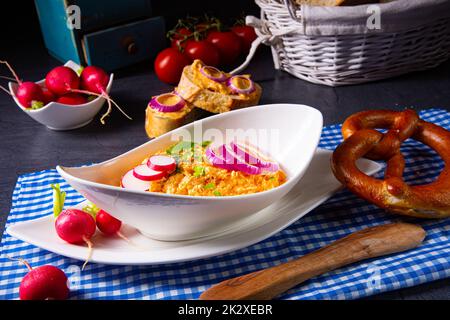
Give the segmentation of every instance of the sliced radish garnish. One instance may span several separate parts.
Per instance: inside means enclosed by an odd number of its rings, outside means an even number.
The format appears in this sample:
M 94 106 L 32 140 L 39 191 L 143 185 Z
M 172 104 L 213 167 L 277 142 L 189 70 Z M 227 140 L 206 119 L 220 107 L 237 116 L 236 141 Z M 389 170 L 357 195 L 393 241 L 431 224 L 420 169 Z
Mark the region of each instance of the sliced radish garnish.
M 240 143 L 232 141 L 230 145 L 233 151 L 242 158 L 244 159 L 244 161 L 255 166 L 262 168 L 266 171 L 275 172 L 279 170 L 279 164 L 275 161 L 271 160 L 265 155 L 256 147 L 247 142 L 243 143 Z
M 221 145 L 216 152 L 211 148 L 206 149 L 206 155 L 212 165 L 223 169 L 240 171 L 247 174 L 254 175 L 262 173 L 262 168 L 252 165 L 247 163 L 234 152 L 229 146 L 225 145 Z
M 150 182 L 148 181 L 141 180 L 135 177 L 133 173 L 133 169 L 129 171 L 122 177 L 121 184 L 121 186 L 124 188 L 137 191 L 147 191 L 150 187 Z
M 163 155 L 156 155 L 150 157 L 147 162 L 147 166 L 151 169 L 158 171 L 171 172 L 176 169 L 176 162 L 174 158 L 169 156 Z
M 133 169 L 133 174 L 137 179 L 145 181 L 152 181 L 159 180 L 166 176 L 167 173 L 162 171 L 157 171 L 150 168 L 146 165 L 139 165 Z

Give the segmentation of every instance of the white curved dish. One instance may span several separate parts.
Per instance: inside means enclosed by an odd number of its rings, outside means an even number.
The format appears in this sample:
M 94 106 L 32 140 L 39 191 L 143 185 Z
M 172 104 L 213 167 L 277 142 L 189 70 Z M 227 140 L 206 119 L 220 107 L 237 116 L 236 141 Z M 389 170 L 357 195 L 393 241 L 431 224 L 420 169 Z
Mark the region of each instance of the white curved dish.
M 93 240 L 95 244 L 91 261 L 97 263 L 121 265 L 148 265 L 189 261 L 223 254 L 249 246 L 267 238 L 292 224 L 332 196 L 341 186 L 332 174 L 329 164 L 331 152 L 323 149 L 318 149 L 309 169 L 301 181 L 283 198 L 257 213 L 245 219 L 238 221 L 232 229 L 214 237 L 208 237 L 187 241 L 166 242 L 149 239 L 130 226 L 124 226 L 121 231 L 136 245 L 134 247 L 118 237 L 105 237 L 98 231 Z M 53 215 L 13 225 L 6 229 L 9 235 L 52 252 L 83 261 L 86 257 L 86 247 L 81 245 L 74 245 L 63 242 L 56 234 Z M 361 160 L 358 165 L 366 174 L 372 174 L 381 169 L 380 165 L 372 161 L 366 160 Z M 82 208 L 84 202 L 75 207 Z
M 125 223 L 136 228 L 153 239 L 168 241 L 188 240 L 217 234 L 231 228 L 234 223 L 259 211 L 280 199 L 299 181 L 308 167 L 316 149 L 321 135 L 322 125 L 322 115 L 318 110 L 304 105 L 282 104 L 274 104 L 248 108 L 224 113 L 203 119 L 174 130 L 115 158 L 96 165 L 72 168 L 58 166 L 57 170 L 70 185 L 86 198 Z M 212 140 L 217 143 L 221 140 L 246 139 L 259 147 L 280 162 L 289 179 L 280 186 L 267 191 L 245 195 L 216 197 L 212 196 L 191 196 L 129 190 L 119 187 L 121 177 L 130 169 L 141 163 L 143 159 L 174 144 L 180 137 L 197 142 Z
M 94 117 L 100 110 L 105 102 L 105 98 L 101 97 L 98 97 L 84 104 L 74 106 L 63 104 L 56 102 L 51 102 L 39 109 L 35 110 L 31 110 L 23 107 L 19 102 L 15 96 L 18 87 L 17 83 L 9 82 L 9 88 L 14 100 L 19 108 L 36 121 L 48 127 L 49 129 L 58 131 L 63 130 L 69 130 L 79 128 L 86 125 L 91 122 Z M 79 70 L 80 66 L 72 61 L 68 61 L 64 65 L 76 71 Z M 109 82 L 107 86 L 107 91 L 109 94 L 113 81 L 114 75 L 111 73 Z M 42 80 L 35 82 L 43 87 L 45 84 L 45 79 Z

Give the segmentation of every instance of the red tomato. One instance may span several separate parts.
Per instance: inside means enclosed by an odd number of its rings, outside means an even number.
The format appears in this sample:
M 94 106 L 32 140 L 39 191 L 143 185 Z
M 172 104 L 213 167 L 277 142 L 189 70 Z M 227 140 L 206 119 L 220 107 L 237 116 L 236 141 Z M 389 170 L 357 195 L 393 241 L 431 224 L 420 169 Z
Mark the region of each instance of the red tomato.
M 231 31 L 235 34 L 240 38 L 242 47 L 244 51 L 248 52 L 250 48 L 252 43 L 256 38 L 257 36 L 253 27 L 243 25 L 245 26 L 235 26 L 231 28 Z
M 187 41 L 183 41 L 185 37 L 191 35 L 192 33 L 189 29 L 185 28 L 180 28 L 178 29 L 177 29 L 171 40 L 171 47 L 178 50 L 181 48 L 184 49 L 186 45 Z
M 218 49 L 220 57 L 221 64 L 228 65 L 234 63 L 241 53 L 241 46 L 239 37 L 234 34 L 234 33 L 230 31 L 224 32 L 214 31 L 208 34 L 207 40 L 211 43 Z
M 164 82 L 170 84 L 175 84 L 179 81 L 184 67 L 192 62 L 190 60 L 186 55 L 173 48 L 166 48 L 159 53 L 155 60 L 154 65 L 154 69 L 159 79 Z
M 191 60 L 199 59 L 205 64 L 211 66 L 218 66 L 220 61 L 220 57 L 218 49 L 214 45 L 204 40 L 197 41 L 193 40 L 188 42 L 185 48 L 185 53 Z

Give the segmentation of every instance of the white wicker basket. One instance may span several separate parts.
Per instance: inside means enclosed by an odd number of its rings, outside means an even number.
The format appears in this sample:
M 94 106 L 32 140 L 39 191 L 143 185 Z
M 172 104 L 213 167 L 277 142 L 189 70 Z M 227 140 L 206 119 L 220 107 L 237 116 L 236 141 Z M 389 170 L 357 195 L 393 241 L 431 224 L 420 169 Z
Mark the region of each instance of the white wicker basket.
M 450 57 L 450 0 L 398 0 L 388 3 L 378 4 L 376 8 L 365 5 L 350 7 L 327 7 L 295 6 L 288 0 L 255 0 L 261 9 L 261 19 L 247 16 L 247 24 L 254 26 L 258 35 L 244 64 L 232 72 L 237 73 L 247 66 L 260 43 L 272 46 L 275 68 L 284 70 L 299 78 L 315 83 L 333 86 L 356 84 L 395 76 L 409 72 L 427 69 L 437 66 Z M 380 11 L 380 29 L 371 30 L 367 26 L 368 18 L 377 7 Z

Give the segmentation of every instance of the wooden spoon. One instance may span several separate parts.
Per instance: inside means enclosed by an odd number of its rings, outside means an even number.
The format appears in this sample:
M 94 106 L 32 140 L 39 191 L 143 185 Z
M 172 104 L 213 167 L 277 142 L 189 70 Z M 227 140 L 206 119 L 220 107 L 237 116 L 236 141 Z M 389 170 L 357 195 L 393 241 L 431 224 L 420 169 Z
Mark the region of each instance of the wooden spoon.
M 419 246 L 425 237 L 426 233 L 420 226 L 406 223 L 392 223 L 361 230 L 336 241 L 318 250 L 296 259 L 283 264 L 224 281 L 210 288 L 201 294 L 200 299 L 207 300 L 235 300 L 254 299 L 267 300 L 275 297 L 293 287 L 311 278 L 352 263 L 371 258 L 407 250 Z

